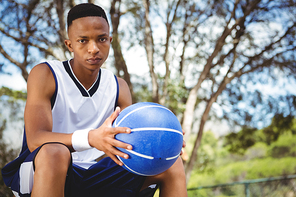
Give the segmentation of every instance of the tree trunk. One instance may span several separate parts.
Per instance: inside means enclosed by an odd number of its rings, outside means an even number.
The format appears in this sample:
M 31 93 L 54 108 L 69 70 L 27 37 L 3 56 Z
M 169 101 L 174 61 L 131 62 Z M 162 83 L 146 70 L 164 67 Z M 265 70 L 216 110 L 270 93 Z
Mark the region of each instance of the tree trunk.
M 127 83 L 131 92 L 133 100 L 135 100 L 134 95 L 133 87 L 131 82 L 130 77 L 125 60 L 123 56 L 121 47 L 119 39 L 118 29 L 120 21 L 121 14 L 120 9 L 121 1 L 119 0 L 113 0 L 111 3 L 110 13 L 113 30 L 112 37 L 113 39 L 111 44 L 113 49 L 115 62 L 114 65 L 117 70 L 117 76 L 122 77 Z M 122 71 L 123 73 L 120 72 Z
M 164 59 L 165 67 L 165 74 L 162 89 L 162 95 L 160 99 L 160 104 L 164 105 L 167 98 L 168 92 L 168 88 L 170 76 L 170 70 L 169 68 L 171 60 L 170 61 L 169 53 L 169 49 L 172 32 L 172 26 L 176 19 L 177 15 L 177 11 L 179 6 L 181 2 L 181 0 L 178 0 L 178 1 L 175 6 L 173 4 L 169 7 L 173 8 L 174 6 L 174 9 L 169 9 L 168 13 L 167 11 L 166 28 L 166 34 L 165 51 L 163 59 Z M 172 14 L 171 14 L 173 11 L 173 16 L 171 20 L 170 19 Z
M 64 43 L 65 39 L 67 39 L 66 24 L 64 17 L 64 11 L 65 9 L 64 4 L 64 0 L 57 0 L 56 3 L 56 11 L 58 16 L 59 24 L 59 29 L 58 31 L 59 35 L 60 43 Z M 62 44 L 61 47 L 63 51 L 62 57 L 58 57 L 61 59 L 66 59 L 66 55 L 65 55 L 68 50 L 68 49 L 65 44 Z
M 149 0 L 143 0 L 143 4 L 145 9 L 145 36 L 144 40 L 146 53 L 147 54 L 147 58 L 149 69 L 150 74 L 152 82 L 152 101 L 156 103 L 160 102 L 159 101 L 159 89 L 157 81 L 157 76 L 155 72 L 154 71 L 154 43 L 152 33 L 152 29 L 150 24 L 149 13 L 150 8 L 149 7 Z
M 225 78 L 221 84 L 219 88 L 215 94 L 211 97 L 207 104 L 202 116 L 200 123 L 198 134 L 195 140 L 194 145 L 190 158 L 185 167 L 186 177 L 187 184 L 188 182 L 195 164 L 198 157 L 198 155 L 197 153 L 200 146 L 204 128 L 206 121 L 207 121 L 210 110 L 213 104 L 217 99 L 217 98 L 222 92 L 225 88 L 227 83 L 231 82 Z
M 214 63 L 212 63 L 214 59 L 219 53 L 222 49 L 225 43 L 225 39 L 229 36 L 233 29 L 237 28 L 236 27 L 246 16 L 236 19 L 236 23 L 230 28 L 228 28 L 228 24 L 230 23 L 230 20 L 224 28 L 224 30 L 222 34 L 217 41 L 214 50 L 207 60 L 207 62 L 205 65 L 203 70 L 200 75 L 197 83 L 191 90 L 189 94 L 188 100 L 187 100 L 185 109 L 184 113 L 184 117 L 183 121 L 182 126 L 185 132 L 185 141 L 188 141 L 190 135 L 192 131 L 192 127 L 194 114 L 195 107 L 197 99 L 197 94 L 200 87 L 202 83 L 206 78 L 213 64 Z M 233 12 L 234 13 L 235 9 Z

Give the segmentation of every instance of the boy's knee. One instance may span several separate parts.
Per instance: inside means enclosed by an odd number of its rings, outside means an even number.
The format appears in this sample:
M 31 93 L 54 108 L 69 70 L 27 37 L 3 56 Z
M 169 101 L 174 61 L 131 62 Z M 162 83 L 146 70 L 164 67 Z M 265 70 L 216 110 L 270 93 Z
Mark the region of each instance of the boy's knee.
M 164 176 L 166 176 L 170 178 L 178 177 L 176 178 L 180 179 L 182 179 L 180 178 L 185 177 L 185 173 L 183 163 L 181 159 L 181 157 L 179 157 L 176 161 L 164 174 Z
M 42 165 L 45 169 L 47 167 L 54 168 L 57 166 L 59 166 L 60 170 L 63 170 L 63 165 L 66 169 L 69 166 L 71 158 L 71 154 L 69 150 L 65 145 L 56 143 L 52 143 L 48 144 L 44 144 L 40 149 L 37 154 L 35 158 L 35 163 L 34 161 L 35 167 L 36 169 L 42 167 Z
M 174 182 L 185 181 L 185 173 L 183 163 L 180 157 L 179 157 L 173 165 L 168 169 L 164 172 L 155 176 L 147 177 L 142 189 L 147 187 L 152 184 L 159 184 L 161 185 L 166 182 Z

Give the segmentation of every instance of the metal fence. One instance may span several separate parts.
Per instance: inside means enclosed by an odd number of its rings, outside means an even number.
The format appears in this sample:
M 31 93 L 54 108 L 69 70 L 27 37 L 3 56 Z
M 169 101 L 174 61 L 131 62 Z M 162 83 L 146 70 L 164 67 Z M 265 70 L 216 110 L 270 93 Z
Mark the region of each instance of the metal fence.
M 287 176 L 275 177 L 259 179 L 243 181 L 209 186 L 202 186 L 194 188 L 188 188 L 188 196 L 191 197 L 250 197 L 296 197 L 296 175 L 289 175 Z

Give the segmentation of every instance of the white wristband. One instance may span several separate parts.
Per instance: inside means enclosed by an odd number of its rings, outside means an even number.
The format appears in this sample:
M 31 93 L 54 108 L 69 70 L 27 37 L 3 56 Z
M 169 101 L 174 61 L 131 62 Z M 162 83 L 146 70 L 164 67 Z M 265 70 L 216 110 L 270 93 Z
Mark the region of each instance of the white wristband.
M 72 146 L 74 150 L 78 152 L 86 150 L 92 148 L 89 144 L 88 138 L 88 134 L 91 129 L 87 128 L 89 129 L 77 130 L 72 134 Z

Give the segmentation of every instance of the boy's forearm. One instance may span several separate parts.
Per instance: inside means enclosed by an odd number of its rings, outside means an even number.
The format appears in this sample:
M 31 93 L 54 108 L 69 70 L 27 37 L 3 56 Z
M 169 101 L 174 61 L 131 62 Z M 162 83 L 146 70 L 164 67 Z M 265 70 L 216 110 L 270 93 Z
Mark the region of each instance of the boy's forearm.
M 53 142 L 58 142 L 64 144 L 73 152 L 74 150 L 72 146 L 72 142 L 71 137 L 72 139 L 72 134 L 57 133 L 48 131 L 37 131 L 39 132 L 34 132 L 34 134 L 32 135 L 27 135 L 27 143 L 28 147 L 31 152 L 33 151 L 40 146 L 46 143 Z

